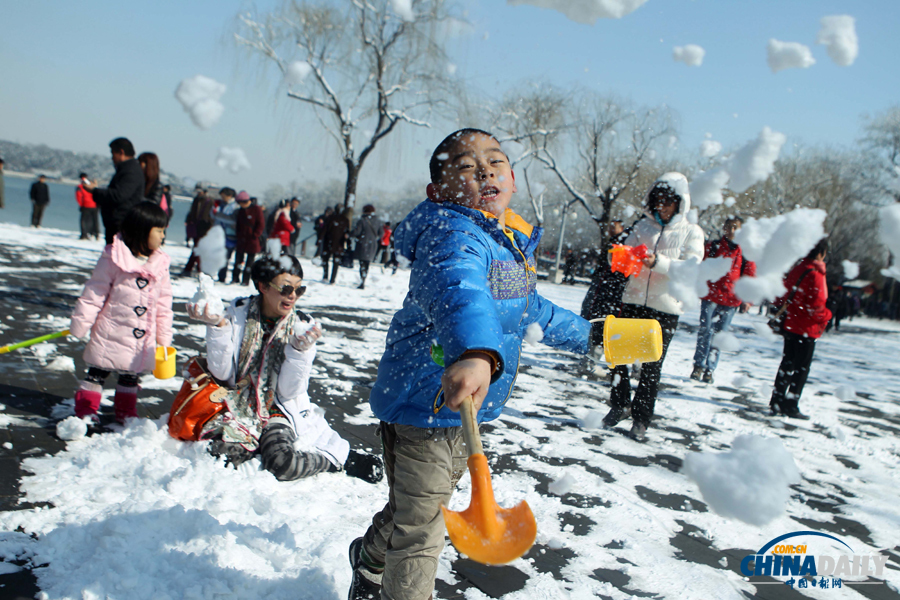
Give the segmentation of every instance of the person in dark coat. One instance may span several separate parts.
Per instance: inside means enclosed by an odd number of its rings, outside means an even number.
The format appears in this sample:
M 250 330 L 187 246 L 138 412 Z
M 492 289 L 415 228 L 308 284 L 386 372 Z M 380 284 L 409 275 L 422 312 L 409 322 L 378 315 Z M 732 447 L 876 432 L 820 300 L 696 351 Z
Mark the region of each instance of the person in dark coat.
M 321 256 L 322 252 L 323 241 L 325 236 L 326 224 L 330 217 L 334 214 L 334 210 L 330 207 L 326 207 L 325 211 L 315 219 L 314 226 L 316 237 L 316 250 L 314 256 L 315 257 Z
M 604 317 L 611 314 L 618 315 L 621 305 L 622 295 L 627 278 L 620 272 L 612 272 L 608 252 L 613 244 L 622 244 L 631 232 L 631 228 L 625 229 L 621 220 L 614 220 L 609 223 L 607 231 L 607 242 L 599 254 L 597 266 L 592 275 L 592 281 L 581 307 L 581 316 L 588 320 Z M 603 322 L 592 328 L 593 345 L 602 345 Z
M 823 238 L 811 251 L 788 272 L 783 281 L 787 293 L 773 303 L 777 309 L 788 301 L 783 329 L 783 357 L 776 376 L 773 393 L 770 402 L 770 409 L 773 416 L 780 413 L 789 418 L 808 419 L 799 409 L 799 400 L 806 382 L 815 349 L 816 340 L 822 335 L 832 315 L 826 305 L 828 298 L 825 258 L 828 247 L 828 238 Z M 787 301 L 793 289 L 793 296 Z
M 326 222 L 322 253 L 323 279 L 329 281 L 332 285 L 336 280 L 336 276 L 345 248 L 345 241 L 348 236 L 350 225 L 348 214 L 352 209 L 346 208 L 343 213 L 335 212 Z M 333 261 L 331 276 L 329 280 L 329 259 Z
M 133 144 L 126 138 L 116 138 L 109 144 L 113 163 L 115 167 L 115 172 L 107 188 L 99 188 L 92 184 L 85 186 L 87 190 L 92 192 L 94 200 L 99 207 L 105 231 L 106 243 L 111 244 L 115 235 L 119 232 L 122 221 L 131 209 L 144 200 L 145 180 L 143 172 L 139 163 L 136 159 Z
M 198 183 L 195 187 L 197 193 L 187 214 L 185 221 L 186 236 L 188 240 L 192 240 L 194 248 L 202 237 L 207 233 L 212 226 L 214 219 L 214 201 L 209 197 L 206 189 Z M 190 258 L 181 274 L 183 276 L 190 276 L 195 266 L 199 267 L 199 258 L 193 250 Z
M 299 211 L 300 201 L 296 196 L 290 199 L 290 220 L 291 224 L 294 228 L 294 231 L 290 235 L 290 249 L 289 253 L 293 255 L 297 254 L 296 246 L 302 227 L 302 217 Z
M 251 271 L 256 255 L 261 252 L 260 239 L 265 227 L 265 218 L 261 207 L 251 203 L 249 194 L 245 191 L 240 191 L 236 198 L 239 208 L 235 215 L 236 235 L 236 257 L 232 280 L 235 284 L 239 282 L 248 287 L 251 281 Z M 243 275 L 241 278 L 241 270 L 243 266 Z
M 158 205 L 162 206 L 163 188 L 160 179 L 160 165 L 158 157 L 155 153 L 145 152 L 138 156 L 138 163 L 140 164 L 144 177 L 145 182 L 144 189 L 144 199 Z
M 36 228 L 40 227 L 44 211 L 46 207 L 50 202 L 49 188 L 46 183 L 46 178 L 42 173 L 36 182 L 33 183 L 30 189 L 30 196 L 33 206 L 31 225 Z
M 361 281 L 357 289 L 364 289 L 366 279 L 371 261 L 373 261 L 378 251 L 382 232 L 375 215 L 376 209 L 372 204 L 366 204 L 363 209 L 363 215 L 357 222 L 351 235 L 356 241 L 354 256 L 360 263 L 359 269 Z

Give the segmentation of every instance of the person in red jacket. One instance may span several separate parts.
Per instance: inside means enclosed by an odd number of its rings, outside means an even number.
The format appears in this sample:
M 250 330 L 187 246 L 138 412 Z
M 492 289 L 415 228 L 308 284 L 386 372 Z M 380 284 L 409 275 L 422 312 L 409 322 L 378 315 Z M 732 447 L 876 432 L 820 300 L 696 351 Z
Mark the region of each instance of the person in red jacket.
M 708 282 L 709 294 L 702 299 L 696 348 L 693 360 L 693 370 L 689 378 L 707 383 L 713 383 L 713 375 L 719 359 L 719 349 L 711 344 L 717 333 L 728 331 L 734 314 L 739 307 L 743 314 L 750 306 L 734 295 L 734 284 L 742 276 L 756 276 L 756 264 L 743 258 L 740 246 L 734 242 L 734 238 L 744 221 L 738 216 L 731 216 L 724 222 L 722 238 L 706 243 L 704 260 L 714 258 L 729 258 L 732 262 L 727 274 L 715 282 Z
M 76 200 L 80 208 L 81 216 L 80 222 L 81 234 L 79 239 L 86 240 L 99 238 L 99 211 L 93 197 L 92 192 L 85 188 L 85 184 L 90 182 L 86 173 L 80 173 L 79 177 L 80 182 L 75 191 Z
M 815 348 L 815 340 L 821 336 L 832 315 L 826 304 L 828 296 L 825 259 L 828 246 L 827 238 L 823 238 L 804 259 L 798 262 L 783 279 L 784 286 L 788 291 L 774 302 L 776 309 L 788 301 L 783 329 L 784 344 L 783 357 L 776 376 L 770 407 L 773 416 L 779 413 L 791 418 L 808 419 L 799 409 L 799 400 L 808 376 Z M 789 300 L 792 290 L 796 290 Z
M 236 201 L 239 207 L 235 214 L 236 244 L 235 248 L 236 256 L 232 279 L 233 284 L 241 283 L 245 286 L 249 286 L 251 281 L 251 269 L 257 254 L 261 252 L 260 239 L 263 233 L 265 225 L 265 219 L 262 208 L 258 205 L 252 203 L 248 192 L 242 191 L 236 195 Z
M 290 246 L 290 237 L 295 228 L 291 223 L 290 214 L 290 207 L 288 201 L 284 200 L 280 203 L 274 217 L 274 224 L 268 239 L 279 239 L 281 243 L 282 247 L 281 253 L 284 254 Z

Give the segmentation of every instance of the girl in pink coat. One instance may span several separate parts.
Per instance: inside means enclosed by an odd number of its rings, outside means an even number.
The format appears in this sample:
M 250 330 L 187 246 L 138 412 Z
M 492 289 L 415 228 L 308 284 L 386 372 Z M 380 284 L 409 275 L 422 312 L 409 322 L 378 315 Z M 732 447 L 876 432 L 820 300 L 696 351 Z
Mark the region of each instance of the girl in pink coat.
M 83 339 L 90 331 L 90 339 L 83 355 L 89 368 L 86 377 L 75 394 L 75 415 L 81 418 L 89 417 L 97 423 L 103 383 L 112 371 L 119 372 L 114 401 L 115 418 L 120 423 L 136 415 L 137 392 L 140 374 L 154 369 L 156 346 L 171 346 L 173 317 L 171 285 L 169 275 L 169 257 L 160 249 L 168 222 L 167 214 L 155 203 L 145 201 L 136 206 L 124 219 L 120 231 L 105 248 L 77 304 L 71 319 L 70 334 Z

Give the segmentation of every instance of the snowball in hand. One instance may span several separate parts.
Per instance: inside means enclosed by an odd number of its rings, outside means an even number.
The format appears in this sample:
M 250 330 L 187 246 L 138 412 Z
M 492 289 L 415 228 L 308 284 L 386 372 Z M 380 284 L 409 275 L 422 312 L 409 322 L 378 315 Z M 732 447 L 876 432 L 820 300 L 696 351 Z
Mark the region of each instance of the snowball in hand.
M 196 292 L 190 302 L 197 307 L 198 312 L 202 313 L 207 306 L 209 309 L 209 315 L 214 316 L 220 316 L 224 315 L 224 304 L 215 291 L 213 279 L 204 273 L 201 273 L 199 277 L 199 284 Z
M 791 454 L 784 447 L 779 439 L 750 435 L 741 435 L 734 439 L 731 452 L 719 453 L 691 453 L 685 457 L 682 472 L 698 485 L 704 501 L 719 515 L 740 520 L 753 525 L 762 526 L 777 518 L 783 513 L 790 494 L 789 485 L 800 481 L 800 476 Z
M 200 263 L 201 271 L 211 276 L 216 275 L 227 263 L 227 254 L 225 244 L 225 234 L 224 230 L 221 226 L 217 225 L 212 227 L 209 231 L 196 245 L 194 252 L 200 259 Z

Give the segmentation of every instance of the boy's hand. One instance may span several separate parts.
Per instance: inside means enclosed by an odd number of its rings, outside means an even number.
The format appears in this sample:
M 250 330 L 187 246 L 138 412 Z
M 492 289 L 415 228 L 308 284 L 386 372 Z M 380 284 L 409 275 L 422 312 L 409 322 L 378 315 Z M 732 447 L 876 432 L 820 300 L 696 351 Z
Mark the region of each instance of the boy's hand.
M 489 354 L 472 352 L 446 368 L 442 377 L 445 403 L 447 407 L 454 411 L 458 411 L 463 400 L 471 394 L 473 400 L 476 413 L 487 394 L 491 380 L 493 366 L 493 362 Z

